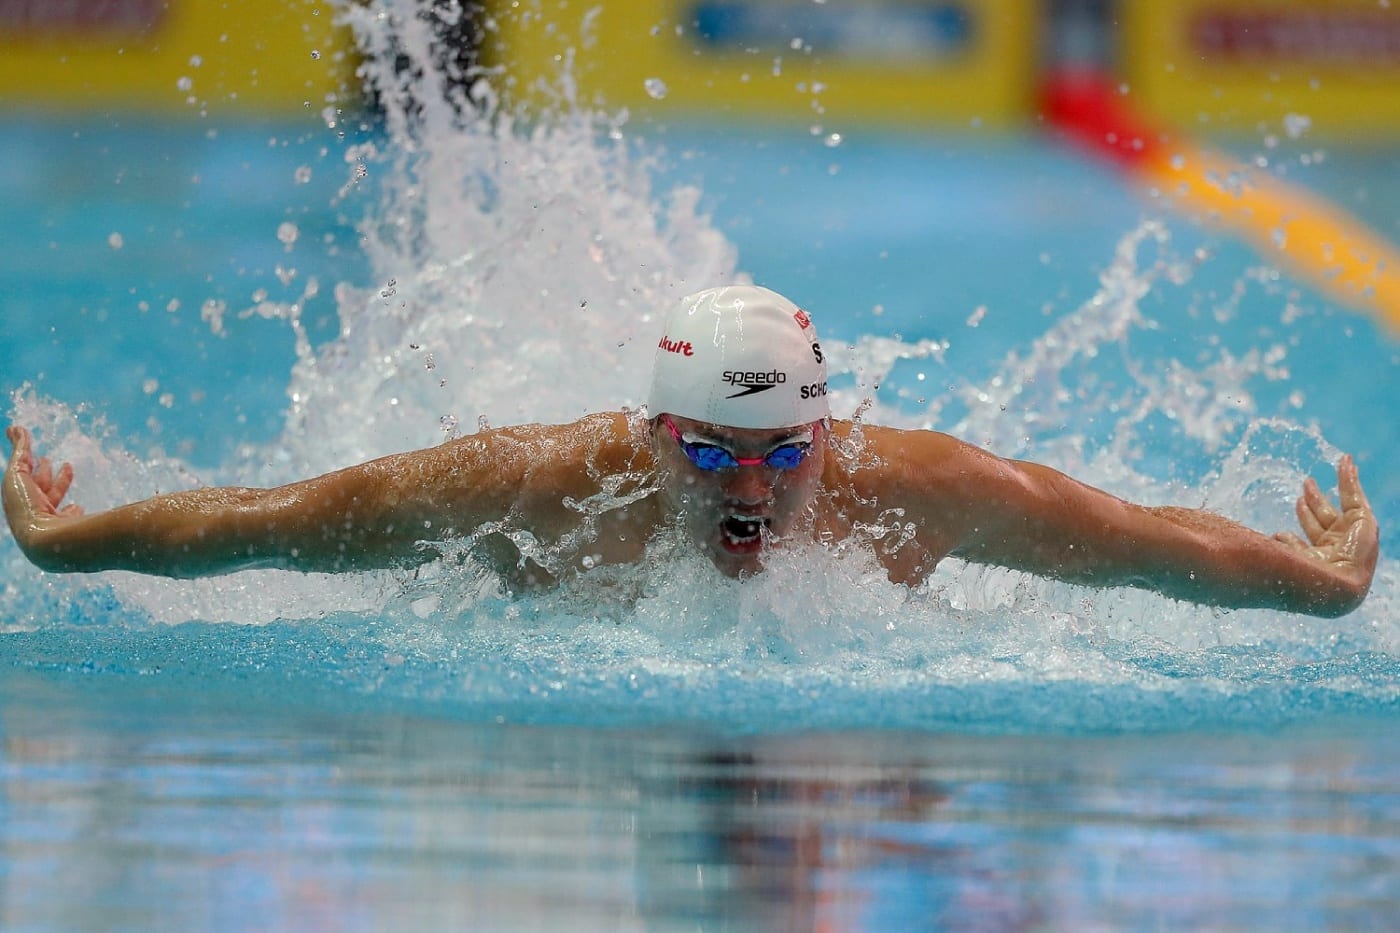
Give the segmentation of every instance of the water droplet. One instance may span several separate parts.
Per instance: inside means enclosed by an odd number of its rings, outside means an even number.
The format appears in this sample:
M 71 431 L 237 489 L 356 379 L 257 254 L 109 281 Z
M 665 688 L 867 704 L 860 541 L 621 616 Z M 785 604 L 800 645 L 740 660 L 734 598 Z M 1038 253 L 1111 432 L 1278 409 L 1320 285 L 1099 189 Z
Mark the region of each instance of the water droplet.
M 825 145 L 829 148 L 834 148 L 840 146 L 843 140 L 842 134 L 838 132 L 828 134 L 824 141 Z
M 176 83 L 177 89 L 183 92 L 188 92 L 193 88 L 193 80 L 187 76 L 181 76 Z
M 313 49 L 310 53 L 312 60 L 319 60 L 321 56 L 320 51 Z
M 665 98 L 668 93 L 668 88 L 665 82 L 661 78 L 651 77 L 644 80 L 644 87 L 648 96 L 655 100 L 660 100 Z
M 277 236 L 278 240 L 290 248 L 296 241 L 299 235 L 299 230 L 296 224 L 288 221 L 280 224 L 277 230 Z
M 308 166 L 299 166 L 295 172 L 294 177 L 296 184 L 305 184 L 311 180 L 312 176 L 312 169 Z
M 122 249 L 124 242 L 123 236 L 118 232 L 113 232 L 108 235 L 107 242 L 110 248 L 114 250 L 118 250 Z

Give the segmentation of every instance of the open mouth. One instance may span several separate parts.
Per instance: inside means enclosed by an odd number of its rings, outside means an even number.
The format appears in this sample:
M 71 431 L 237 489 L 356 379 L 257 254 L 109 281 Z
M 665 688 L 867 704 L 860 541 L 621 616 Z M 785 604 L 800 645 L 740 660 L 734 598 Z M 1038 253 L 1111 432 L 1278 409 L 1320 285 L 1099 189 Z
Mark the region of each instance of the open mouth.
M 721 526 L 725 542 L 732 546 L 739 547 L 757 546 L 761 541 L 762 531 L 769 526 L 771 520 L 765 517 L 731 514 L 724 519 Z

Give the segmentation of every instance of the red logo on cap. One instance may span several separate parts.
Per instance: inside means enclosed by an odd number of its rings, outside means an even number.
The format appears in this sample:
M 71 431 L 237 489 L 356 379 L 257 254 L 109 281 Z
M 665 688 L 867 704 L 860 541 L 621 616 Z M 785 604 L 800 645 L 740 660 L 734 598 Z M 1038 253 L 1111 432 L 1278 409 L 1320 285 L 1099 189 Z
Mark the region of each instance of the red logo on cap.
M 794 315 L 794 318 L 802 329 L 806 329 L 811 326 L 811 322 L 810 318 L 805 311 L 799 309 Z
M 688 357 L 693 355 L 693 349 L 692 344 L 688 341 L 673 341 L 667 336 L 663 336 L 658 346 L 661 349 L 668 352 L 680 354 Z

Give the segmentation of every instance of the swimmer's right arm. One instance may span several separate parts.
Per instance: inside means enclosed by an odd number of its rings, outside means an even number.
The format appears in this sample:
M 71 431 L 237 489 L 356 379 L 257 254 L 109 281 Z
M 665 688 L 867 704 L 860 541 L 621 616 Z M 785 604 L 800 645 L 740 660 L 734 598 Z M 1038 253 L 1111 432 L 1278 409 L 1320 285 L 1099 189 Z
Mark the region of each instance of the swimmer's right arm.
M 72 469 L 66 464 L 56 470 L 46 458 L 36 458 L 29 430 L 13 425 L 7 433 L 14 448 L 3 483 L 4 510 L 16 542 L 32 563 L 50 572 L 91 572 L 119 569 L 183 579 L 262 567 L 322 573 L 421 564 L 437 556 L 419 543 L 466 532 L 516 510 L 529 475 L 530 449 L 541 440 L 527 429 L 499 433 L 489 442 L 474 436 L 432 448 L 386 457 L 315 478 L 270 489 L 215 487 L 178 492 L 91 514 L 62 502 L 72 481 Z M 522 516 L 549 528 L 553 515 Z M 554 429 L 535 428 L 538 435 Z

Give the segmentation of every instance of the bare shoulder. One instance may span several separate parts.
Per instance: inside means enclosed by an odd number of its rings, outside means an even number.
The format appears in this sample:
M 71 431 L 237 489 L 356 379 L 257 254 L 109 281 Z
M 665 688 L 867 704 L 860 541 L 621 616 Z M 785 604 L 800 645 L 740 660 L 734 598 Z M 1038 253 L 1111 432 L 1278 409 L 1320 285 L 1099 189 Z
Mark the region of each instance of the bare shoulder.
M 449 456 L 487 450 L 503 467 L 518 467 L 531 473 L 568 472 L 580 470 L 609 473 L 650 468 L 650 452 L 643 429 L 633 424 L 623 412 L 601 412 L 587 415 L 573 422 L 554 424 L 531 423 L 486 430 L 443 444 L 439 449 Z
M 943 432 L 840 423 L 833 426 L 834 455 L 828 465 L 827 483 L 843 513 L 855 519 L 882 523 L 892 511 L 917 526 L 921 543 L 930 555 L 940 556 L 958 548 L 1010 502 L 1018 499 L 1025 481 L 1018 465 Z
M 476 491 L 494 490 L 502 506 L 549 516 L 562 507 L 563 498 L 583 499 L 605 490 L 617 491 L 645 481 L 655 469 L 643 426 L 631 422 L 623 412 L 595 413 L 565 424 L 523 424 L 481 431 L 421 453 L 437 461 L 439 471 L 448 475 L 446 486 L 472 486 Z
M 854 425 L 849 422 L 835 422 L 832 433 L 837 456 L 833 458 L 836 470 L 862 495 L 875 495 L 916 489 L 924 492 L 940 490 L 949 495 L 966 495 L 1007 472 L 1012 463 L 950 435 L 933 430 L 903 429 L 872 425 Z

